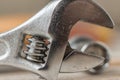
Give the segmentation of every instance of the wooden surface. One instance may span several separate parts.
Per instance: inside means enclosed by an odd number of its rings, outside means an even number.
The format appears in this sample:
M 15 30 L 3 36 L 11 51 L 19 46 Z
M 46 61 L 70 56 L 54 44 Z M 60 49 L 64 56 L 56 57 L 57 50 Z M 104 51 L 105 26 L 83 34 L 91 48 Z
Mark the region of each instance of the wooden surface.
M 34 15 L 35 14 L 12 14 L 8 15 L 0 15 L 0 33 L 2 33 L 10 30 L 14 28 L 15 28 L 20 25 L 24 22 L 26 21 Z

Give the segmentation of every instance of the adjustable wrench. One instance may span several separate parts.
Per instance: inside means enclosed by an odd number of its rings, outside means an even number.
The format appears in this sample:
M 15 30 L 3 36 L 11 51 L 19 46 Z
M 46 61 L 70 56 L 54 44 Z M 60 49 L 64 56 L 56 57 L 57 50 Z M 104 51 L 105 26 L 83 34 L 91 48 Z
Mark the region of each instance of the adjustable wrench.
M 104 61 L 104 57 L 92 55 L 87 55 L 82 52 L 72 49 L 70 45 L 69 44 L 68 37 L 73 26 L 77 21 L 82 21 L 92 23 L 99 25 L 104 26 L 108 28 L 113 28 L 114 25 L 112 20 L 108 14 L 108 13 L 92 0 L 53 0 L 44 8 L 29 20 L 16 28 L 7 32 L 0 34 L 0 52 L 5 54 L 1 56 L 0 57 L 0 65 L 7 65 L 16 67 L 27 70 L 39 75 L 41 79 L 50 80 L 57 80 L 58 78 L 59 73 L 66 72 L 66 73 L 83 71 L 88 70 L 100 64 Z M 66 58 L 66 56 L 74 52 L 76 55 L 71 56 Z M 69 68 L 69 72 L 68 70 L 67 68 Z M 70 65 L 69 67 L 67 66 Z

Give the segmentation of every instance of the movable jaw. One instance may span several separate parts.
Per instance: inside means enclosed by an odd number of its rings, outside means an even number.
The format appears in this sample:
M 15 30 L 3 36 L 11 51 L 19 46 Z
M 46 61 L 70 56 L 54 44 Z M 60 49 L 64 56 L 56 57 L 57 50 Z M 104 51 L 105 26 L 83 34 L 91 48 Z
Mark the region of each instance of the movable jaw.
M 5 50 L 10 50 L 8 51 L 4 52 L 8 54 L 4 57 L 1 57 L 1 61 L 0 64 L 4 65 L 3 64 L 12 66 L 24 69 L 31 71 L 40 75 L 47 80 L 57 80 L 60 69 L 62 69 L 63 58 L 66 52 L 67 52 L 66 48 L 68 45 L 68 37 L 73 26 L 76 22 L 81 20 L 82 21 L 89 22 L 95 24 L 104 26 L 109 28 L 113 28 L 114 25 L 109 15 L 99 6 L 91 0 L 53 0 L 42 10 L 32 18 L 25 23 L 15 29 L 0 35 L 0 44 L 5 42 L 5 46 L 7 45 L 4 50 L 1 46 L 0 48 L 2 48 L 1 51 L 2 53 Z M 100 57 L 84 55 L 81 55 L 81 54 L 77 56 L 77 59 L 81 58 L 80 60 L 84 62 L 85 58 L 84 59 L 80 56 L 86 57 L 86 60 L 88 59 L 89 60 L 90 59 L 96 63 L 87 65 L 87 69 L 89 69 L 98 65 L 104 61 L 104 59 Z M 27 37 L 24 35 L 31 36 L 26 40 L 30 41 L 27 43 L 30 45 L 26 45 L 25 41 Z M 27 51 L 24 52 L 24 45 L 27 46 Z M 74 60 L 76 56 L 72 56 L 75 57 L 71 59 L 69 59 L 69 61 L 73 59 Z M 83 65 L 82 69 L 85 70 L 86 66 L 84 67 Z M 43 57 L 45 57 L 45 61 L 44 62 Z M 90 62 L 89 61 L 85 61 L 88 62 Z

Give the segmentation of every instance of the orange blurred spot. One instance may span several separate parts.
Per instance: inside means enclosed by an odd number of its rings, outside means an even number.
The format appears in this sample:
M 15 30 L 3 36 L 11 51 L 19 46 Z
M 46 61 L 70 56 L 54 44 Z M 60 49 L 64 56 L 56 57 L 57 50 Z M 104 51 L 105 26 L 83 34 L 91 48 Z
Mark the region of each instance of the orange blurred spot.
M 112 32 L 113 34 L 112 29 L 109 29 L 102 26 L 92 24 L 84 22 L 79 21 L 79 22 L 76 23 L 72 29 L 69 37 L 70 38 L 73 36 L 77 35 L 78 36 L 87 36 L 91 37 L 95 40 L 99 40 L 105 42 L 109 42 L 109 40 L 112 36 Z

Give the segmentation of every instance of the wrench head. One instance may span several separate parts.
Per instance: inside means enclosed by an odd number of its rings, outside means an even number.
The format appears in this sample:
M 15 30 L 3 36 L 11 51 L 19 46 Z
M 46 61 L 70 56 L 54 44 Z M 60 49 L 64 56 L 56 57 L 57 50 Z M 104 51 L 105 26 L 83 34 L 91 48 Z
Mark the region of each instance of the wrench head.
M 103 26 L 109 28 L 113 28 L 114 24 L 111 18 L 107 12 L 92 0 L 71 0 L 67 1 L 69 0 L 65 1 L 67 0 L 62 0 L 57 6 L 57 7 L 54 11 L 53 16 L 52 18 L 49 32 L 53 34 L 55 38 L 56 37 L 57 39 L 57 36 L 61 38 L 62 37 L 66 38 L 66 36 L 67 38 L 69 34 L 71 29 L 76 22 L 81 21 L 87 22 Z M 55 34 L 56 32 L 57 34 L 57 35 Z

